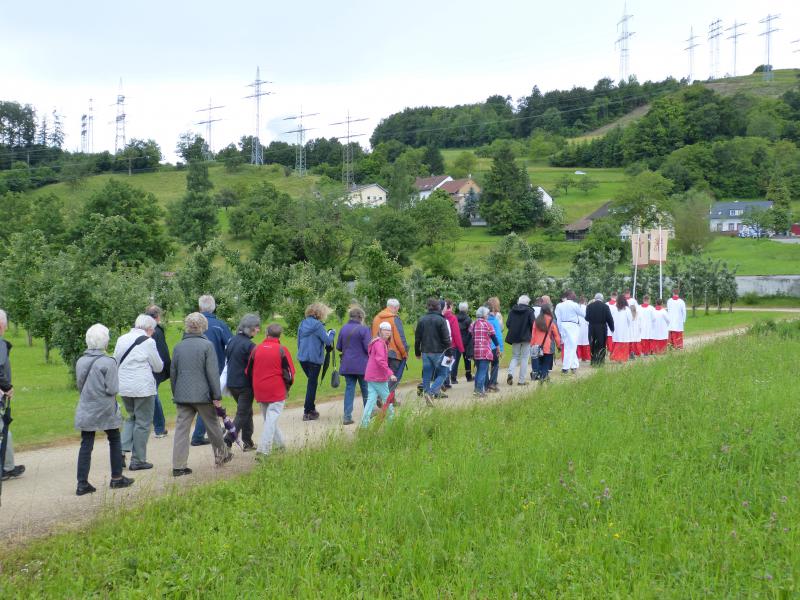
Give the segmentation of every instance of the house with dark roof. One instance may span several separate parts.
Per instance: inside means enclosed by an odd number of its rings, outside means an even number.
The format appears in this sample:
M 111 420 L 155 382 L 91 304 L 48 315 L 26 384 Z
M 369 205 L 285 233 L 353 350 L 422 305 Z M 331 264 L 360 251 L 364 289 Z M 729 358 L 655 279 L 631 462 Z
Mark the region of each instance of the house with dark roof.
M 748 216 L 754 212 L 765 211 L 772 207 L 773 201 L 725 201 L 713 203 L 709 211 L 709 227 L 711 231 L 733 235 L 737 235 L 744 227 L 743 222 Z
M 566 240 L 576 241 L 584 239 L 588 234 L 593 222 L 610 214 L 611 201 L 604 204 L 592 213 L 565 226 L 564 230 L 565 232 Z
M 444 183 L 453 181 L 452 177 L 448 175 L 440 175 L 423 178 L 415 178 L 414 186 L 418 193 L 420 199 L 426 198 L 435 190 L 440 188 Z

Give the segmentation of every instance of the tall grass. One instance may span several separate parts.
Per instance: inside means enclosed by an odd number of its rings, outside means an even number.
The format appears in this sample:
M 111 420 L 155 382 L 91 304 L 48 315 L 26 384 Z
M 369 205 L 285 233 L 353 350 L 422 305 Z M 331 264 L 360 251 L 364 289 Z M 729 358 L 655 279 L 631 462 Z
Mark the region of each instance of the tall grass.
M 4 557 L 1 587 L 6 594 L 22 597 L 49 596 L 388 597 L 696 597 L 793 596 L 798 594 L 800 501 L 798 435 L 800 420 L 795 374 L 800 354 L 800 324 L 761 326 L 755 333 L 634 368 L 611 370 L 572 385 L 557 385 L 512 403 L 407 417 L 359 434 L 353 443 L 332 439 L 324 448 L 277 456 L 248 476 L 174 494 L 120 515 L 107 515 L 86 532 L 60 535 Z

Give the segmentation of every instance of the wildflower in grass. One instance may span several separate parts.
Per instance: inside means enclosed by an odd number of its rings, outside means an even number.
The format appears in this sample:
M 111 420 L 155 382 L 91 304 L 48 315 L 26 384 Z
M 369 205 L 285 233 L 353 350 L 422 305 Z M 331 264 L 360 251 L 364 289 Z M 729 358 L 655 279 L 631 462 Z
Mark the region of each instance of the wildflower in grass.
M 737 534 L 736 530 L 732 530 L 731 532 L 731 536 L 735 539 L 737 538 Z
M 779 500 L 782 503 L 786 503 L 788 500 L 787 496 L 783 495 Z
M 746 509 L 749 508 L 750 504 L 748 500 L 747 502 L 746 500 L 742 502 L 742 507 Z
M 616 532 L 618 533 L 614 533 L 613 536 L 616 539 L 620 539 L 620 533 Z
M 721 452 L 725 454 L 729 453 L 731 448 L 729 445 L 725 444 L 723 444 L 720 449 Z

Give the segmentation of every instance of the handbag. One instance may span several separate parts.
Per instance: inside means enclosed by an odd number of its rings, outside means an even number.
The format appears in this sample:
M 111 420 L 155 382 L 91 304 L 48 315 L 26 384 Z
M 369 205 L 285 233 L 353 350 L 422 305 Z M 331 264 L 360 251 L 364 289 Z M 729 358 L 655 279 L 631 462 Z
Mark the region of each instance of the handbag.
M 337 388 L 340 384 L 340 375 L 339 370 L 336 366 L 336 352 L 333 352 L 332 364 L 333 368 L 331 376 L 330 384 L 332 388 Z
M 531 358 L 535 359 L 539 359 L 545 354 L 544 350 L 544 346 L 546 342 L 552 327 L 552 319 L 543 339 L 541 345 L 537 344 L 533 345 L 531 349 Z
M 282 346 L 279 349 L 281 359 L 282 379 L 285 385 L 287 394 L 294 382 L 294 377 L 289 366 L 288 360 L 285 352 Z

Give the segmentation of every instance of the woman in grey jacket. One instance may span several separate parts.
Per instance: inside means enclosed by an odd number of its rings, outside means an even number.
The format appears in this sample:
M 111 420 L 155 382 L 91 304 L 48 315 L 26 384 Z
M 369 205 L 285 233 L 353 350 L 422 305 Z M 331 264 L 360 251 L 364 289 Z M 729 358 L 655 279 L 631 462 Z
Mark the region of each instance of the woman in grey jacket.
M 76 495 L 80 496 L 97 491 L 88 481 L 96 430 L 105 432 L 109 442 L 111 469 L 110 488 L 122 488 L 130 486 L 135 480 L 122 476 L 122 457 L 120 437 L 120 427 L 122 423 L 121 412 L 116 400 L 119 385 L 116 360 L 105 353 L 109 340 L 109 329 L 100 324 L 95 324 L 87 330 L 86 337 L 87 350 L 77 362 L 76 367 L 77 386 L 80 391 L 80 396 L 75 416 L 75 428 L 81 431 L 81 444 L 78 459 Z
M 197 413 L 205 425 L 214 453 L 215 463 L 219 466 L 230 461 L 233 456 L 223 440 L 222 430 L 215 408 L 221 406 L 220 374 L 215 350 L 212 344 L 203 334 L 208 328 L 208 321 L 203 314 L 196 312 L 188 315 L 184 320 L 185 333 L 181 342 L 174 347 L 171 365 L 170 380 L 177 412 L 173 452 L 173 476 L 177 477 L 189 474 L 193 471 L 187 466 L 190 443 L 189 429 Z

